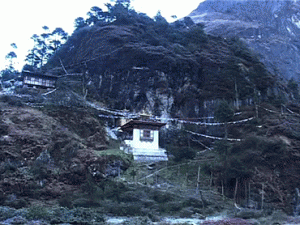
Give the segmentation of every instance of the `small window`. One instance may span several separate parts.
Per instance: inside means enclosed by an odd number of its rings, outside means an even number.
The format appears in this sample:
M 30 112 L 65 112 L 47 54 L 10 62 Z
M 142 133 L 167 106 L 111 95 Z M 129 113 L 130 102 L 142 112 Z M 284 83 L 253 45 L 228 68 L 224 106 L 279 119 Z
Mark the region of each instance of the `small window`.
M 149 130 L 144 130 L 143 133 L 143 137 L 146 138 L 150 138 L 151 136 L 151 131 Z
M 153 141 L 154 137 L 153 136 L 154 134 L 152 130 L 141 130 L 140 140 L 145 141 Z
M 42 85 L 42 80 L 43 79 L 39 78 L 38 83 L 40 85 Z

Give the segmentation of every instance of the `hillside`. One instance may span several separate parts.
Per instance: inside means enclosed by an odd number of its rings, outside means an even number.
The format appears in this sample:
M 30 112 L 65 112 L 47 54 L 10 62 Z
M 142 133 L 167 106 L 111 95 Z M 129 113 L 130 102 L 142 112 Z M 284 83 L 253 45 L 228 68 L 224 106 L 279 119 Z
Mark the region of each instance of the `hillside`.
M 89 168 L 95 164 L 100 163 L 99 174 L 105 176 L 105 169 L 107 161 L 100 157 L 96 157 L 94 151 L 98 145 L 106 145 L 107 140 L 101 122 L 85 110 L 69 110 L 63 107 L 52 109 L 40 110 L 29 107 L 20 106 L 20 101 L 16 98 L 10 99 L 8 97 L 1 100 L 1 179 L 0 183 L 1 189 L 1 204 L 7 203 L 7 196 L 15 196 L 16 201 L 11 201 L 12 206 L 20 207 L 29 205 L 34 200 L 39 201 L 55 199 L 68 193 L 76 191 L 81 184 L 87 182 L 89 176 Z M 14 103 L 19 102 L 18 106 L 9 103 Z
M 51 105 L 50 96 L 44 103 L 37 99 L 28 101 L 28 95 L 18 96 L 1 96 L 1 182 L 1 205 L 26 210 L 22 215 L 29 220 L 33 218 L 53 221 L 69 222 L 75 220 L 89 221 L 94 212 L 100 215 L 99 221 L 104 220 L 102 215 L 123 216 L 136 216 L 149 217 L 153 221 L 159 221 L 165 216 L 195 217 L 202 218 L 221 214 L 225 217 L 258 218 L 263 221 L 265 217 L 278 222 L 276 215 L 272 216 L 273 208 L 281 209 L 290 214 L 295 212 L 292 205 L 295 188 L 299 187 L 299 119 L 300 107 L 294 104 L 286 105 L 283 109 L 261 102 L 258 109 L 258 118 L 247 123 L 228 125 L 228 138 L 243 138 L 242 142 L 228 142 L 229 154 L 225 160 L 222 150 L 223 142 L 209 142 L 204 138 L 200 138 L 195 135 L 174 135 L 172 130 L 166 130 L 162 136 L 162 143 L 176 156 L 171 143 L 181 150 L 180 161 L 170 159 L 168 165 L 157 164 L 149 170 L 149 164 L 134 164 L 124 156 L 107 154 L 102 149 L 109 149 L 111 144 L 103 127 L 104 122 L 109 123 L 111 119 L 100 119 L 96 110 L 88 107 Z M 184 127 L 188 130 L 209 135 L 222 134 L 223 126 L 214 129 L 210 127 L 190 124 Z M 261 189 L 265 192 L 263 201 L 265 212 L 251 209 L 236 213 L 232 198 L 240 205 L 261 208 Z M 243 106 L 233 120 L 241 120 L 255 114 L 255 106 Z M 0 219 L 3 220 L 21 212 L 0 208 L 5 211 Z M 184 160 L 187 149 L 197 152 L 191 160 Z M 224 185 L 226 197 L 221 197 L 224 175 L 228 183 Z M 214 150 L 204 150 L 199 142 L 214 147 Z M 26 90 L 38 97 L 40 90 Z M 58 212 L 73 216 L 61 219 Z M 42 211 L 37 211 L 36 205 L 47 207 Z M 118 175 L 119 165 L 122 169 L 121 177 L 112 178 Z M 197 179 L 201 168 L 201 181 L 197 185 Z M 224 162 L 230 165 L 224 174 Z M 287 217 L 280 214 L 280 218 L 287 221 Z
M 208 34 L 225 37 L 237 37 L 243 39 L 254 51 L 258 53 L 269 70 L 287 80 L 293 78 L 299 82 L 299 70 L 298 66 L 300 57 L 299 52 L 299 35 L 300 31 L 299 20 L 299 1 L 289 0 L 276 0 L 272 1 L 264 0 L 255 1 L 251 0 L 244 0 L 224 1 L 206 0 L 197 7 L 189 16 L 197 23 L 201 23 L 205 25 L 205 30 Z
M 224 127 L 219 128 L 193 125 L 193 123 L 185 125 L 183 129 L 211 136 L 222 136 L 224 132 L 228 132 L 228 137 L 243 139 L 243 143 L 220 143 L 210 140 L 200 139 L 200 143 L 215 149 L 220 148 L 218 164 L 208 168 L 207 172 L 216 173 L 218 177 L 217 181 L 219 186 L 224 180 L 226 195 L 232 197 L 236 179 L 240 188 L 245 189 L 246 183 L 253 182 L 259 193 L 262 177 L 288 165 L 298 168 L 297 163 L 298 128 L 288 125 L 293 121 L 298 125 L 298 118 L 294 115 L 274 117 L 259 111 L 257 107 L 271 108 L 276 112 L 282 112 L 281 108 L 290 104 L 298 111 L 298 104 L 290 103 L 297 99 L 297 85 L 292 87 L 270 72 L 254 51 L 250 50 L 241 39 L 218 37 L 206 33 L 207 26 L 196 24 L 188 17 L 169 25 L 161 15 L 151 19 L 143 14 L 139 14 L 125 7 L 121 14 L 117 14 L 116 20 L 104 23 L 100 16 L 99 22 L 81 27 L 76 30 L 66 43 L 49 61 L 45 69 L 61 75 L 70 75 L 62 82 L 72 90 L 82 95 L 86 95 L 87 99 L 100 101 L 107 107 L 117 110 L 125 109 L 136 114 L 144 110 L 165 118 L 191 118 L 212 117 L 221 99 L 225 99 L 238 113 L 245 112 L 232 119 L 241 120 L 256 116 L 256 119 L 244 125 L 228 127 L 228 131 Z M 293 192 L 298 185 L 294 180 L 287 181 L 287 170 L 281 170 L 282 177 L 270 186 L 268 201 L 273 203 L 290 211 L 290 206 L 291 199 L 283 198 Z M 190 136 L 183 134 L 183 140 L 178 140 L 181 134 L 175 132 L 174 136 L 167 134 L 163 145 L 176 156 L 176 151 L 187 152 L 178 154 L 183 158 L 188 156 L 191 149 L 197 152 L 205 150 L 202 144 L 189 142 Z M 274 148 L 279 150 L 276 154 L 278 160 L 275 167 L 265 157 L 269 157 L 269 151 Z M 75 74 L 81 74 L 82 86 L 72 85 L 72 80 L 79 79 L 71 75 Z M 289 159 L 296 163 L 286 164 L 286 155 Z M 252 147 L 252 142 L 259 143 L 263 146 Z M 279 199 L 272 195 L 277 191 L 280 195 Z M 221 152 L 236 152 L 227 156 Z M 245 194 L 242 190 L 238 195 L 245 198 Z M 254 156 L 253 161 L 249 161 L 250 155 Z M 234 1 L 226 4 L 238 4 Z M 232 166 L 231 170 L 227 169 L 228 165 Z M 290 112 L 285 108 L 286 113 Z M 226 173 L 221 172 L 225 169 Z
M 156 171 L 161 169 L 165 174 L 155 175 L 154 171 L 149 171 L 147 163 L 134 165 L 131 158 L 121 153 L 112 154 L 102 149 L 113 149 L 113 145 L 106 135 L 103 125 L 103 121 L 96 117 L 91 108 L 70 107 L 54 105 L 46 105 L 38 107 L 27 106 L 27 99 L 23 97 L 11 96 L 1 96 L 0 101 L 1 110 L 0 119 L 1 123 L 0 180 L 0 221 L 6 224 L 28 224 L 32 223 L 55 224 L 67 223 L 94 224 L 103 224 L 113 216 L 123 216 L 137 217 L 136 223 L 139 224 L 146 220 L 148 225 L 161 220 L 167 216 L 193 217 L 199 220 L 223 211 L 228 211 L 229 216 L 233 214 L 233 204 L 229 199 L 223 200 L 220 194 L 211 191 L 206 187 L 208 180 L 202 183 L 204 193 L 200 195 L 195 192 L 192 171 L 189 183 L 188 181 L 183 187 L 181 183 L 184 176 L 180 176 L 175 179 L 171 179 L 173 173 L 182 173 L 195 167 L 196 161 L 186 166 L 175 165 L 169 169 L 163 164 L 154 165 Z M 133 175 L 133 171 L 138 172 L 137 176 Z
M 210 36 L 205 33 L 202 26 L 194 23 L 188 18 L 181 22 L 169 24 L 161 18 L 156 21 L 139 14 L 130 23 L 123 24 L 117 21 L 106 24 L 101 23 L 77 29 L 62 48 L 49 61 L 45 68 L 50 70 L 55 68 L 55 72 L 63 75 L 67 72 L 71 74 L 78 73 L 83 74 L 87 97 L 99 100 L 111 108 L 118 109 L 126 109 L 137 112 L 143 109 L 167 116 L 171 114 L 181 116 L 198 117 L 205 116 L 204 101 L 224 98 L 241 103 L 259 93 L 263 98 L 276 97 L 276 93 L 285 92 L 285 88 L 277 82 L 276 77 L 267 71 L 256 55 L 247 48 L 241 41 L 234 39 L 225 40 L 224 38 Z
M 278 75 L 262 62 L 256 52 L 248 48 L 242 40 L 236 38 L 211 35 L 208 26 L 194 23 L 189 16 L 170 25 L 159 13 L 154 20 L 121 4 L 109 8 L 108 12 L 94 11 L 91 17 L 79 24 L 70 38 L 57 51 L 41 70 L 46 73 L 59 76 L 56 88 L 51 91 L 25 87 L 16 87 L 10 93 L 1 92 L 0 101 L 1 110 L 0 119 L 0 205 L 0 222 L 20 214 L 27 220 L 43 218 L 51 224 L 68 223 L 99 224 L 105 217 L 116 216 L 141 217 L 136 224 L 167 223 L 162 219 L 171 216 L 202 220 L 206 217 L 217 216 L 232 218 L 232 224 L 269 224 L 268 220 L 276 222 L 297 221 L 285 215 L 299 215 L 300 202 L 294 200 L 296 188 L 300 187 L 299 170 L 300 111 L 298 87 L 296 81 L 285 82 Z M 169 163 L 134 163 L 131 157 L 118 150 L 121 140 L 113 140 L 106 130 L 116 125 L 115 119 L 122 117 L 138 117 L 143 111 L 168 122 L 168 127 L 160 132 L 160 145 L 168 150 Z M 35 207 L 36 203 L 47 208 L 41 214 Z M 238 1 L 228 1 L 224 6 L 229 7 Z M 11 206 L 19 210 L 7 209 Z M 219 223 L 229 224 L 225 221 Z

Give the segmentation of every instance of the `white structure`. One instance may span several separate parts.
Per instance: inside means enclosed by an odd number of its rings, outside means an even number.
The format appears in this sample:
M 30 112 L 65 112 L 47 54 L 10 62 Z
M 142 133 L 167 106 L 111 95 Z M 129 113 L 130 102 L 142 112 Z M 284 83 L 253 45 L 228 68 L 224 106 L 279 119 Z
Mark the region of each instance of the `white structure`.
M 134 160 L 143 161 L 167 161 L 168 159 L 166 154 L 165 149 L 159 148 L 159 129 L 167 124 L 151 121 L 132 120 L 121 126 L 122 131 L 126 134 L 125 141 L 126 146 L 125 151 L 128 153 L 132 153 L 134 157 Z
M 58 78 L 57 76 L 31 72 L 29 71 L 22 71 L 23 80 L 23 84 L 28 86 L 31 87 L 51 88 L 55 88 L 56 86 L 56 82 Z

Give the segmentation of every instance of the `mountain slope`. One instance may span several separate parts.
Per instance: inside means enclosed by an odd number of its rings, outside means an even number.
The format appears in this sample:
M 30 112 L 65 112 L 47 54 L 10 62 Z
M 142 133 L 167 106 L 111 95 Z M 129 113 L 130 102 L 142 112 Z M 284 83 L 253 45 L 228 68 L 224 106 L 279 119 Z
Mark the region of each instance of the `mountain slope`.
M 220 153 L 213 151 L 214 155 L 220 157 L 207 171 L 216 176 L 215 183 L 217 187 L 225 186 L 226 195 L 234 198 L 234 189 L 239 189 L 236 195 L 240 202 L 247 197 L 247 190 L 249 184 L 255 186 L 255 193 L 252 197 L 256 202 L 260 201 L 259 189 L 266 176 L 270 173 L 274 178 L 266 188 L 268 193 L 267 200 L 291 212 L 290 199 L 287 195 L 293 192 L 298 183 L 291 179 L 285 180 L 290 170 L 298 171 L 298 150 L 296 146 L 298 142 L 298 128 L 288 125 L 292 121 L 298 124 L 298 118 L 289 119 L 291 115 L 281 114 L 279 108 L 289 100 L 285 84 L 273 74 L 269 72 L 253 51 L 248 48 L 244 43 L 235 38 L 226 38 L 205 34 L 202 24 L 195 24 L 189 18 L 169 24 L 161 18 L 153 20 L 142 15 L 134 15 L 130 23 L 116 20 L 109 23 L 98 23 L 78 29 L 74 33 L 64 46 L 58 51 L 45 67 L 48 71 L 62 75 L 65 80 L 60 84 L 67 86 L 75 92 L 79 92 L 91 99 L 100 101 L 110 108 L 123 110 L 127 109 L 133 112 L 149 111 L 157 116 L 187 118 L 212 117 L 218 100 L 225 99 L 237 108 L 242 105 L 238 118 L 242 120 L 257 116 L 251 123 L 228 127 L 228 138 L 243 138 L 242 144 L 232 143 L 221 144 Z M 184 149 L 196 147 L 196 152 L 201 153 L 206 147 L 215 148 L 217 143 L 201 139 L 190 139 L 186 134 L 182 137 L 173 137 L 165 141 L 173 144 L 174 149 L 184 153 Z M 207 135 L 222 136 L 224 132 L 224 127 L 199 126 L 188 123 L 184 128 Z M 214 10 L 212 5 L 204 12 L 216 14 L 215 10 L 222 11 L 222 7 L 233 7 L 239 2 L 231 1 Z M 259 14 L 248 19 L 241 16 L 236 24 L 243 19 L 253 27 L 252 18 L 258 18 Z M 293 162 L 290 167 L 286 166 L 285 161 L 287 154 Z M 75 79 L 75 74 L 80 76 L 80 85 L 74 85 Z M 276 114 L 276 118 L 267 114 L 270 107 Z M 229 156 L 222 154 L 228 150 L 234 152 Z M 253 143 L 253 139 L 262 144 L 256 147 Z M 264 107 L 263 114 L 257 108 Z M 249 160 L 249 156 L 253 156 L 253 161 Z M 299 105 L 295 105 L 296 112 Z M 273 149 L 279 152 L 273 153 Z M 273 197 L 274 193 L 279 196 Z M 275 178 L 280 173 L 280 177 Z
M 46 107 L 40 110 L 25 106 L 22 103 L 24 99 L 6 96 L 2 96 L 0 102 L 1 107 L 0 116 L 1 125 L 0 130 L 1 135 L 0 140 L 0 203 L 14 207 L 23 207 L 29 204 L 34 200 L 40 201 L 57 199 L 71 191 L 79 191 L 78 187 L 86 182 L 90 179 L 92 168 L 98 164 L 102 165 L 98 167 L 99 179 L 103 175 L 106 167 L 107 160 L 97 156 L 94 151 L 99 145 L 106 146 L 106 134 L 100 122 L 94 117 L 92 113 L 86 110 L 74 109 L 71 110 L 67 107 Z M 16 196 L 11 202 L 8 196 Z
M 132 111 L 140 111 L 144 109 L 168 116 L 173 112 L 179 115 L 195 117 L 204 114 L 204 101 L 213 99 L 224 98 L 237 101 L 236 96 L 242 101 L 252 98 L 256 90 L 263 96 L 267 98 L 268 90 L 272 92 L 272 88 L 278 85 L 276 79 L 243 43 L 235 39 L 226 40 L 222 38 L 206 35 L 201 25 L 196 25 L 187 18 L 183 21 L 171 25 L 166 22 L 155 21 L 140 15 L 130 24 L 120 25 L 116 22 L 85 27 L 77 30 L 67 42 L 48 63 L 46 67 L 48 70 L 55 68 L 60 75 L 64 75 L 63 65 L 69 73 L 80 73 L 86 75 L 82 78 L 86 83 L 86 87 L 88 91 L 88 97 L 100 100 L 109 107 L 117 109 L 128 109 Z
M 225 37 L 231 37 L 235 36 L 241 38 L 261 56 L 263 62 L 267 65 L 268 69 L 286 79 L 294 78 L 299 81 L 299 69 L 300 55 L 299 51 L 300 17 L 299 11 L 300 7 L 300 1 L 287 0 L 283 1 L 279 0 L 270 1 L 264 0 L 260 1 L 244 0 L 222 1 L 208 0 L 199 5 L 199 7 L 190 14 L 191 18 L 196 22 L 205 24 L 207 33 L 214 35 Z

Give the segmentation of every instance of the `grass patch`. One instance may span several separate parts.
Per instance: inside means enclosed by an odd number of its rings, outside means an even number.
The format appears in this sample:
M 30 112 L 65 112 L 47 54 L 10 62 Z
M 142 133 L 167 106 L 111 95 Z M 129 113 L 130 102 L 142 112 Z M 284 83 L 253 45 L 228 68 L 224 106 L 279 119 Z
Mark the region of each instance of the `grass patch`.
M 106 150 L 120 150 L 120 141 L 119 140 L 109 139 L 108 145 L 108 149 Z
M 129 154 L 127 154 L 122 151 L 118 149 L 107 149 L 109 150 L 98 151 L 94 151 L 94 153 L 98 156 L 113 156 L 118 159 L 122 160 L 126 164 L 131 165 L 131 164 L 133 161 L 133 156 Z
M 124 161 L 125 163 L 130 165 L 131 164 L 133 160 L 133 156 L 129 154 L 127 154 L 120 150 L 120 142 L 119 140 L 109 139 L 108 143 L 107 148 L 106 150 L 99 151 L 95 151 L 95 154 L 98 156 L 112 156 L 116 158 Z

